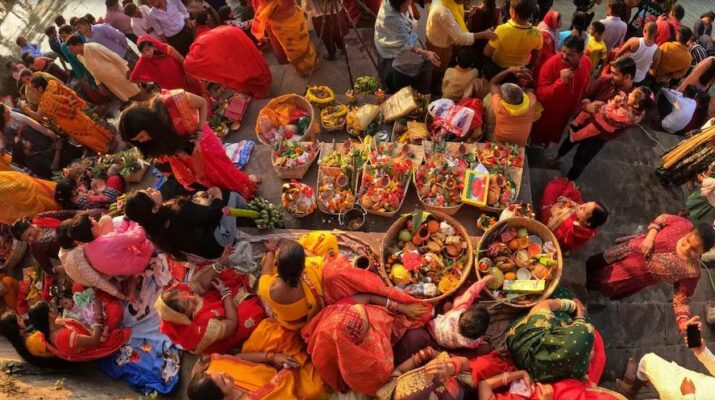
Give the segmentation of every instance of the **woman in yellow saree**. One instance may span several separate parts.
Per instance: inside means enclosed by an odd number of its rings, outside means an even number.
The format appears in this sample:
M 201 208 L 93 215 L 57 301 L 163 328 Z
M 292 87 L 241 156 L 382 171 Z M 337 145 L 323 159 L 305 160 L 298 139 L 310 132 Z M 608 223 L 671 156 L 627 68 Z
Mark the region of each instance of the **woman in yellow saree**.
M 99 153 L 109 153 L 115 144 L 114 134 L 81 111 L 88 106 L 72 89 L 56 81 L 49 81 L 42 77 L 35 77 L 30 81 L 31 91 L 40 96 L 37 112 L 32 111 L 26 104 L 21 105 L 22 111 L 39 122 L 45 116 L 57 125 L 79 144 Z
M 308 75 L 319 66 L 315 47 L 310 40 L 307 21 L 302 11 L 294 0 L 255 0 L 256 7 L 255 16 L 252 23 L 251 32 L 258 41 L 264 40 L 266 29 L 269 24 L 273 34 L 279 41 L 288 59 L 296 69 L 298 73 L 304 76 Z
M 338 253 L 337 237 L 329 233 L 317 231 L 306 235 L 296 241 L 283 241 L 279 248 L 275 242 L 269 242 L 258 287 L 258 294 L 263 302 L 272 310 L 272 318 L 264 319 L 244 344 L 242 349 L 242 353 L 267 353 L 269 358 L 286 356 L 295 362 L 298 367 L 285 372 L 281 371 L 278 376 L 281 384 L 283 398 L 318 399 L 326 392 L 323 383 L 305 351 L 305 345 L 300 336 L 300 330 L 309 320 L 323 308 L 322 289 L 322 268 L 326 259 Z M 256 397 L 264 399 L 273 397 Z
M 46 211 L 57 210 L 59 207 L 54 198 L 55 182 L 48 181 L 34 178 L 22 172 L 10 171 L 0 171 L 0 210 L 0 223 L 11 225 L 16 220 L 23 217 L 33 217 L 37 214 Z

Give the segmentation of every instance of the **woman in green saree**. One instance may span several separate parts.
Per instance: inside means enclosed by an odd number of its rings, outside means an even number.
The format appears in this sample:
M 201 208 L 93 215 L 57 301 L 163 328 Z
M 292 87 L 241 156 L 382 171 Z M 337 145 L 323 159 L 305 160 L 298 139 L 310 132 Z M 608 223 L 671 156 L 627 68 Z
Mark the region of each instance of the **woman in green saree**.
M 536 382 L 552 382 L 570 378 L 582 379 L 586 374 L 592 354 L 594 342 L 594 327 L 585 321 L 586 309 L 580 301 L 564 299 L 551 299 L 541 301 L 533 307 L 527 315 L 515 321 L 507 333 L 507 345 L 514 363 L 520 369 L 526 370 Z

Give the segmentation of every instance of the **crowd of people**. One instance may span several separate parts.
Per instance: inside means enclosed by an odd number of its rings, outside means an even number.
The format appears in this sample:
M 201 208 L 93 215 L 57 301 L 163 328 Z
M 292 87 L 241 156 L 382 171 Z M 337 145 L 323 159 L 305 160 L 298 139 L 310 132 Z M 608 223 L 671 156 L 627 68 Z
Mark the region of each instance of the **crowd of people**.
M 172 393 L 179 380 L 182 350 L 200 356 L 193 367 L 186 395 L 191 399 L 319 399 L 333 396 L 368 396 L 383 399 L 633 399 L 648 381 L 663 399 L 707 399 L 715 393 L 715 358 L 704 342 L 689 346 L 712 376 L 692 372 L 651 353 L 628 363 L 614 391 L 598 386 L 606 364 L 605 343 L 583 304 L 565 287 L 506 323 L 494 317 L 499 310 L 477 301 L 493 277 L 482 278 L 440 303 L 427 303 L 383 282 L 376 273 L 353 267 L 340 250 L 339 234 L 323 231 L 262 242 L 262 262 L 255 264 L 229 209 L 244 209 L 260 190 L 261 177 L 240 171 L 208 122 L 215 108 L 212 92 L 216 87 L 257 99 L 271 96 L 271 72 L 263 52 L 270 47 L 278 59 L 306 78 L 328 61 L 345 56 L 348 28 L 376 13 L 374 24 L 377 75 L 387 94 L 408 87 L 456 102 L 479 100 L 485 126 L 477 140 L 546 148 L 555 167 L 575 148 L 573 163 L 565 175 L 549 182 L 540 197 L 539 220 L 553 232 L 566 256 L 582 250 L 609 218 L 604 202 L 584 200 L 575 182 L 587 186 L 582 173 L 606 145 L 640 125 L 682 136 L 706 123 L 715 73 L 714 11 L 703 14 L 691 29 L 683 24 L 684 5 L 669 0 L 607 0 L 605 19 L 593 20 L 601 1 L 574 1 L 576 10 L 569 20 L 547 0 L 486 0 L 468 9 L 466 0 L 434 0 L 428 5 L 408 0 L 357 2 L 254 0 L 233 11 L 223 0 L 106 0 L 106 16 L 60 16 L 45 30 L 51 53 L 18 36 L 18 57 L 6 64 L 18 86 L 17 103 L 0 105 L 2 155 L 0 168 L 0 256 L 4 263 L 0 277 L 0 332 L 27 362 L 58 369 L 72 362 L 97 361 L 101 370 L 143 392 Z M 682 209 L 656 216 L 644 232 L 621 238 L 586 262 L 587 288 L 609 299 L 621 299 L 658 284 L 672 285 L 675 328 L 682 335 L 703 323 L 689 305 L 701 275 L 701 262 L 715 244 L 715 163 L 690 177 L 697 188 Z M 154 161 L 161 186 L 137 190 L 127 184 L 111 154 L 128 149 Z M 99 156 L 112 162 L 98 173 L 89 162 Z M 426 11 L 426 32 L 420 32 L 418 21 Z M 26 249 L 33 260 L 28 267 L 21 259 Z

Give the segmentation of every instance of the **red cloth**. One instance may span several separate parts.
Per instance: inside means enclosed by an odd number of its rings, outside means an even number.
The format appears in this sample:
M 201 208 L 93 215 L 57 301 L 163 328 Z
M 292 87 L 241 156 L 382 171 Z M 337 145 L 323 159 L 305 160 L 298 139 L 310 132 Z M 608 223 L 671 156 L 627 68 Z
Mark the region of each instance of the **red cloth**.
M 264 56 L 256 47 L 247 35 L 239 28 L 231 26 L 221 26 L 205 33 L 194 41 L 185 59 L 184 66 L 186 73 L 199 79 L 226 85 L 239 92 L 255 98 L 265 98 L 269 93 L 271 82 L 271 74 Z
M 466 99 L 463 99 L 457 103 L 457 105 L 469 108 L 475 111 L 474 116 L 471 122 L 469 130 L 471 131 L 478 128 L 482 127 L 483 121 L 483 114 L 484 112 L 483 107 L 482 100 L 477 98 L 470 98 Z
M 219 293 L 215 289 L 211 289 L 201 296 L 203 303 L 201 309 L 196 312 L 191 321 L 191 325 L 182 325 L 163 320 L 160 323 L 160 331 L 168 336 L 171 341 L 189 351 L 194 351 L 203 338 L 210 320 L 215 318 L 222 319 L 225 315 L 225 309 Z M 237 329 L 232 336 L 216 341 L 207 347 L 203 352 L 204 354 L 219 353 L 223 354 L 238 346 L 247 339 L 265 315 L 257 297 L 251 297 L 244 300 L 236 306 L 238 321 Z M 234 296 L 238 293 L 241 288 L 250 289 L 247 277 L 232 270 L 222 270 L 220 278 L 231 291 Z M 191 290 L 187 284 L 179 283 L 168 289 L 177 289 L 192 295 Z
M 112 175 L 114 176 L 109 176 L 106 180 L 106 186 L 111 188 L 121 193 L 124 193 L 126 188 L 126 183 L 123 177 L 122 177 L 118 175 Z
M 191 156 L 182 155 L 168 156 L 163 157 L 162 161 L 169 162 L 173 173 L 179 183 L 187 187 L 192 183 L 197 182 L 206 187 L 216 186 L 220 188 L 237 192 L 247 201 L 252 200 L 257 186 L 250 180 L 249 176 L 238 169 L 228 157 L 221 141 L 207 123 L 203 128 L 203 133 Z M 196 112 L 188 106 L 185 94 L 175 93 L 165 94 L 164 101 L 175 129 L 180 135 L 193 134 L 196 129 L 197 121 Z
M 480 381 L 497 375 L 506 372 L 516 371 L 516 369 L 512 362 L 501 357 L 497 351 L 491 351 L 493 352 L 474 358 L 469 361 L 470 367 L 474 382 L 480 382 Z
M 539 71 L 542 65 L 556 53 L 556 48 L 558 29 L 558 23 L 560 19 L 560 12 L 553 10 L 548 11 L 543 20 L 537 27 L 541 32 L 543 43 L 540 51 L 534 66 L 533 75 L 538 78 Z
M 561 54 L 556 54 L 546 61 L 540 70 L 537 82 L 536 96 L 544 109 L 540 119 L 533 124 L 530 136 L 532 144 L 546 145 L 559 142 L 562 136 L 563 131 L 572 115 L 578 110 L 588 87 L 590 77 L 591 63 L 587 56 L 582 56 L 572 78 L 567 85 L 560 80 L 560 70 L 572 67 L 563 62 Z
M 329 305 L 311 319 L 301 332 L 312 360 L 323 381 L 338 391 L 345 392 L 349 389 L 372 395 L 387 382 L 394 368 L 393 353 L 392 346 L 397 343 L 407 330 L 424 325 L 431 317 L 431 309 L 417 321 L 408 320 L 404 315 L 390 313 L 384 306 L 354 304 L 350 297 L 356 294 L 367 293 L 389 298 L 400 303 L 414 303 L 419 301 L 396 288 L 388 288 L 377 275 L 367 271 L 351 267 L 346 258 L 341 257 L 325 265 L 323 273 L 323 291 L 325 302 Z
M 541 203 L 541 222 L 548 226 L 551 215 L 551 208 L 557 201 L 561 197 L 565 197 L 580 205 L 584 203 L 580 193 L 573 184 L 567 179 L 563 177 L 559 177 L 549 182 L 546 186 L 543 193 Z M 597 234 L 598 230 L 574 225 L 575 217 L 575 212 L 570 217 L 561 223 L 553 232 L 559 243 L 562 251 L 575 251 L 579 249 Z
M 681 26 L 681 21 L 671 17 L 666 18 L 668 19 L 660 19 L 656 22 L 657 26 L 656 34 L 655 39 L 655 43 L 659 46 L 667 42 L 673 41 L 677 38 L 675 36 L 679 30 Z
M 82 324 L 73 320 L 63 320 L 63 326 L 56 335 L 54 342 L 48 345 L 48 349 L 57 357 L 69 361 L 92 361 L 107 357 L 116 351 L 128 341 L 131 335 L 132 330 L 129 328 L 111 330 L 108 337 L 97 346 L 83 347 L 78 347 L 76 343 L 78 335 L 83 335 L 88 336 L 92 333 Z
M 135 81 L 155 82 L 163 89 L 167 90 L 178 89 L 183 89 L 199 95 L 201 94 L 201 86 L 195 79 L 187 78 L 180 62 L 169 56 L 170 49 L 168 44 L 155 39 L 147 35 L 141 35 L 137 41 L 137 45 L 143 42 L 147 41 L 152 43 L 155 49 L 154 54 L 150 59 L 142 54 L 139 58 L 130 76 L 130 80 Z

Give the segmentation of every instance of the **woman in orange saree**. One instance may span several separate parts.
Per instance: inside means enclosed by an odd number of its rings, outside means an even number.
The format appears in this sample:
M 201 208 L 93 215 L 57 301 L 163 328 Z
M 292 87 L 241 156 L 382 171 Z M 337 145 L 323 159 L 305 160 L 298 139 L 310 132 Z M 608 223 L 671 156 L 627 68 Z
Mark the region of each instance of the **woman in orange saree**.
M 21 104 L 20 106 L 24 113 L 38 121 L 45 117 L 49 119 L 63 130 L 74 140 L 79 144 L 99 153 L 110 153 L 116 144 L 114 140 L 114 134 L 81 111 L 87 107 L 87 103 L 78 96 L 76 92 L 59 82 L 52 80 L 48 81 L 42 77 L 34 77 L 30 83 L 31 90 L 40 96 L 40 101 L 36 112 L 32 111 L 27 104 Z
M 257 298 L 247 293 L 250 287 L 247 276 L 239 274 L 233 270 L 221 269 L 220 262 L 211 266 L 207 266 L 197 273 L 188 284 L 178 283 L 166 289 L 156 300 L 155 307 L 161 319 L 160 331 L 169 337 L 171 341 L 194 354 L 227 353 L 247 339 L 264 317 L 264 312 Z M 223 258 L 228 256 L 225 252 Z
M 307 21 L 303 12 L 294 0 L 256 0 L 254 3 L 256 7 L 251 32 L 258 41 L 264 41 L 267 26 L 269 25 L 273 34 L 279 41 L 289 61 L 296 69 L 298 73 L 304 76 L 308 75 L 319 66 L 316 49 L 310 40 Z
M 351 389 L 357 392 L 373 395 L 389 380 L 394 368 L 392 347 L 408 330 L 422 326 L 431 318 L 431 306 L 418 300 L 395 288 L 386 286 L 378 276 L 368 271 L 352 267 L 344 256 L 338 256 L 328 262 L 323 269 L 323 297 L 326 307 L 310 320 L 301 332 L 313 362 L 324 382 L 343 393 Z
M 259 178 L 255 176 L 246 174 L 239 170 L 228 157 L 220 140 L 207 123 L 208 106 L 205 99 L 180 89 L 170 91 L 164 91 L 146 103 L 135 106 L 125 111 L 120 117 L 119 128 L 123 139 L 138 148 L 145 157 L 152 157 L 171 165 L 172 171 L 178 182 L 187 188 L 193 183 L 198 183 L 206 187 L 216 187 L 237 192 L 248 202 L 253 198 Z
M 43 301 L 35 304 L 29 311 L 29 317 L 32 324 L 37 330 L 43 334 L 48 348 L 56 357 L 68 361 L 91 361 L 107 357 L 116 351 L 128 341 L 131 335 L 131 329 L 127 328 L 111 330 L 107 333 L 104 332 L 104 318 L 101 312 L 95 315 L 95 323 L 89 328 L 77 321 L 59 318 L 56 308 Z
M 10 171 L 0 171 L 0 210 L 0 222 L 9 225 L 18 219 L 24 217 L 34 217 L 35 215 L 45 211 L 57 210 L 59 207 L 54 198 L 55 182 L 47 181 L 34 178 L 22 172 Z

